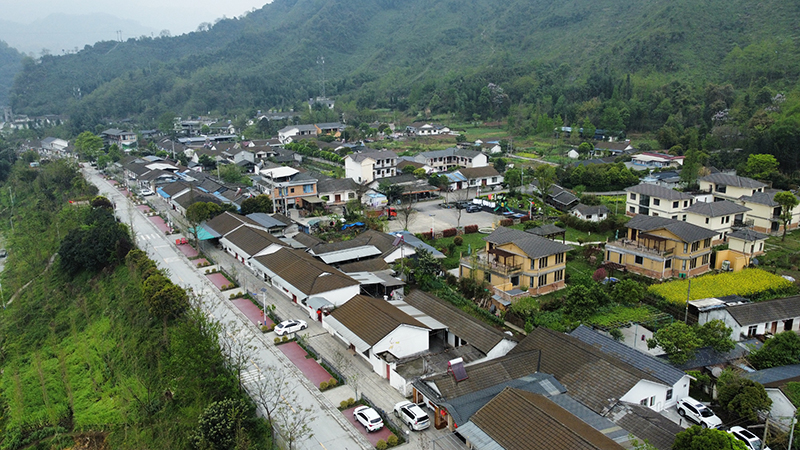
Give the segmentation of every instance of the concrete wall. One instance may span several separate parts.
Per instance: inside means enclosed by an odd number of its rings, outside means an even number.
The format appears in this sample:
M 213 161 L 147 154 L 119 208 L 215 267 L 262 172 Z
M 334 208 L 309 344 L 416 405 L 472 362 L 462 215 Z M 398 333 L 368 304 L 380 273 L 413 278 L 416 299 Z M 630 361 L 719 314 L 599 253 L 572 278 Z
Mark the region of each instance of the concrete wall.
M 675 405 L 678 398 L 689 396 L 689 376 L 685 376 L 673 386 L 667 386 L 663 384 L 642 380 L 623 396 L 620 400 L 632 403 L 639 404 L 643 399 L 647 398 L 648 402 L 647 406 L 657 412 Z M 673 389 L 671 398 L 667 401 L 666 396 L 668 389 Z M 651 406 L 650 402 L 651 397 L 655 397 Z
M 373 346 L 373 350 L 377 355 L 387 351 L 398 358 L 402 358 L 428 350 L 429 346 L 429 330 L 407 325 L 401 325 L 386 336 Z
M 723 261 L 730 261 L 730 270 L 737 272 L 747 267 L 748 263 L 749 257 L 738 251 L 729 249 L 728 250 L 717 251 L 717 255 L 714 268 L 716 270 L 721 270 Z

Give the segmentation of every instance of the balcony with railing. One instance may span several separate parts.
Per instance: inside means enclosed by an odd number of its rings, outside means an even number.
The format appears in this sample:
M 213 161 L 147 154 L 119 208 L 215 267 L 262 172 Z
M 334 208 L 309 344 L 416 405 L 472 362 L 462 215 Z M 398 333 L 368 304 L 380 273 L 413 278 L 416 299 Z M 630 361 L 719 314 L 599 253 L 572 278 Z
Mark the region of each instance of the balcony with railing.
M 523 264 L 513 264 L 514 257 L 521 258 L 521 256 L 499 249 L 491 249 L 488 254 L 485 250 L 479 251 L 474 255 L 461 258 L 462 263 L 474 269 L 482 270 L 506 276 L 517 272 L 521 272 L 523 268 Z M 507 263 L 510 257 L 511 264 Z
M 633 240 L 624 238 L 608 243 L 607 246 L 612 246 L 617 248 L 630 250 L 638 252 L 650 254 L 662 257 L 666 257 L 672 254 L 675 248 L 666 248 L 667 239 L 656 236 L 642 234 L 638 240 Z

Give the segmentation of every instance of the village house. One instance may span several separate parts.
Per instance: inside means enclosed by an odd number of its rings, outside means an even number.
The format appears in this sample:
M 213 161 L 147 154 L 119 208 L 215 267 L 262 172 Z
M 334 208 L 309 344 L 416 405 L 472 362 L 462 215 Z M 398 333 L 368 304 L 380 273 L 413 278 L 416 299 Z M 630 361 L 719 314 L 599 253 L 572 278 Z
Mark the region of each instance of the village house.
M 345 173 L 345 177 L 353 180 L 358 183 L 369 183 L 377 179 L 392 177 L 397 175 L 397 155 L 393 152 L 386 150 L 369 150 L 350 154 L 344 157 Z
M 610 211 L 606 206 L 602 205 L 591 206 L 578 203 L 569 213 L 582 220 L 593 222 L 599 222 L 608 218 Z
M 653 184 L 643 184 L 629 187 L 624 190 L 627 192 L 626 209 L 626 214 L 631 216 L 637 214 L 664 217 L 679 220 L 685 220 L 683 210 L 693 204 L 695 198 L 690 194 L 681 192 L 661 186 Z
M 751 210 L 747 214 L 747 219 L 748 223 L 755 231 L 763 233 L 779 233 L 783 232 L 783 223 L 781 217 L 782 207 L 774 199 L 774 195 L 781 191 L 766 189 L 763 191 L 757 191 L 748 195 L 742 195 L 739 199 L 740 203 Z M 800 204 L 792 210 L 791 219 L 788 225 L 789 230 L 797 229 L 800 222 Z M 752 221 L 752 225 L 748 222 Z
M 764 192 L 768 184 L 753 179 L 725 173 L 713 173 L 698 179 L 700 190 L 712 194 L 715 201 L 726 199 L 735 201 L 739 199 L 743 196 L 749 196 L 754 195 L 759 192 Z
M 674 277 L 693 277 L 710 271 L 711 244 L 713 237 L 718 236 L 716 232 L 678 220 L 639 214 L 635 216 L 626 224 L 628 231 L 624 238 L 606 244 L 605 266 L 610 269 L 627 270 L 652 278 L 663 279 Z
M 442 150 L 423 152 L 416 155 L 414 161 L 430 166 L 437 172 L 446 172 L 456 168 L 463 167 L 467 168 L 478 167 L 483 167 L 488 165 L 488 156 L 478 150 L 471 150 L 453 147 Z
M 736 228 L 744 227 L 746 215 L 751 209 L 731 201 L 725 200 L 724 201 L 706 202 L 697 202 L 682 211 L 686 218 L 686 222 L 711 230 L 717 233 L 712 241 L 712 245 L 718 245 L 723 243 L 727 240 L 727 236 Z
M 800 331 L 800 296 L 794 296 L 766 301 L 750 303 L 739 298 L 730 300 L 712 298 L 692 302 L 694 306 L 698 308 L 698 321 L 700 325 L 716 319 L 722 320 L 731 330 L 731 339 L 738 341 L 745 340 L 756 336 L 773 335 L 785 331 Z

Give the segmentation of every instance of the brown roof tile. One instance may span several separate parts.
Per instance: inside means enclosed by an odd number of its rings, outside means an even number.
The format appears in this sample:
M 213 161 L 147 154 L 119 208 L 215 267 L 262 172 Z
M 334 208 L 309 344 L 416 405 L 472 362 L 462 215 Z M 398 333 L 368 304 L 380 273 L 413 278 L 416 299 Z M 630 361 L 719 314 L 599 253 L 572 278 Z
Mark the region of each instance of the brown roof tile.
M 369 345 L 374 345 L 401 325 L 408 325 L 421 328 L 428 329 L 425 325 L 386 301 L 359 295 L 332 311 L 330 315 Z
M 243 251 L 247 253 L 247 255 L 251 256 L 273 244 L 285 246 L 283 242 L 266 231 L 248 226 L 242 226 L 227 234 L 224 238 Z
M 246 224 L 257 227 L 261 227 L 258 223 L 246 217 L 226 211 L 223 213 L 206 222 L 205 226 L 224 236 L 243 225 Z
M 303 251 L 283 248 L 272 254 L 260 256 L 254 259 L 299 290 L 309 296 L 359 284 L 357 281 L 335 268 L 320 261 Z

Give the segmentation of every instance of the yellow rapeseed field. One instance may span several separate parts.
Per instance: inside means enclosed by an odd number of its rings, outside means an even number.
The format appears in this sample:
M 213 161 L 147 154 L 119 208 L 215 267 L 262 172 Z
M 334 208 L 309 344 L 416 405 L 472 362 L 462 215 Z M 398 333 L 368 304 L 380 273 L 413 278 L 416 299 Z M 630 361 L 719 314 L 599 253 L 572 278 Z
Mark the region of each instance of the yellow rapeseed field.
M 760 269 L 746 269 L 739 272 L 729 272 L 692 279 L 690 300 L 731 295 L 750 296 L 771 289 L 775 290 L 784 289 L 792 286 L 791 282 L 783 278 Z M 685 304 L 687 298 L 688 280 L 680 280 L 649 286 L 648 291 L 653 294 L 658 295 L 673 303 Z

